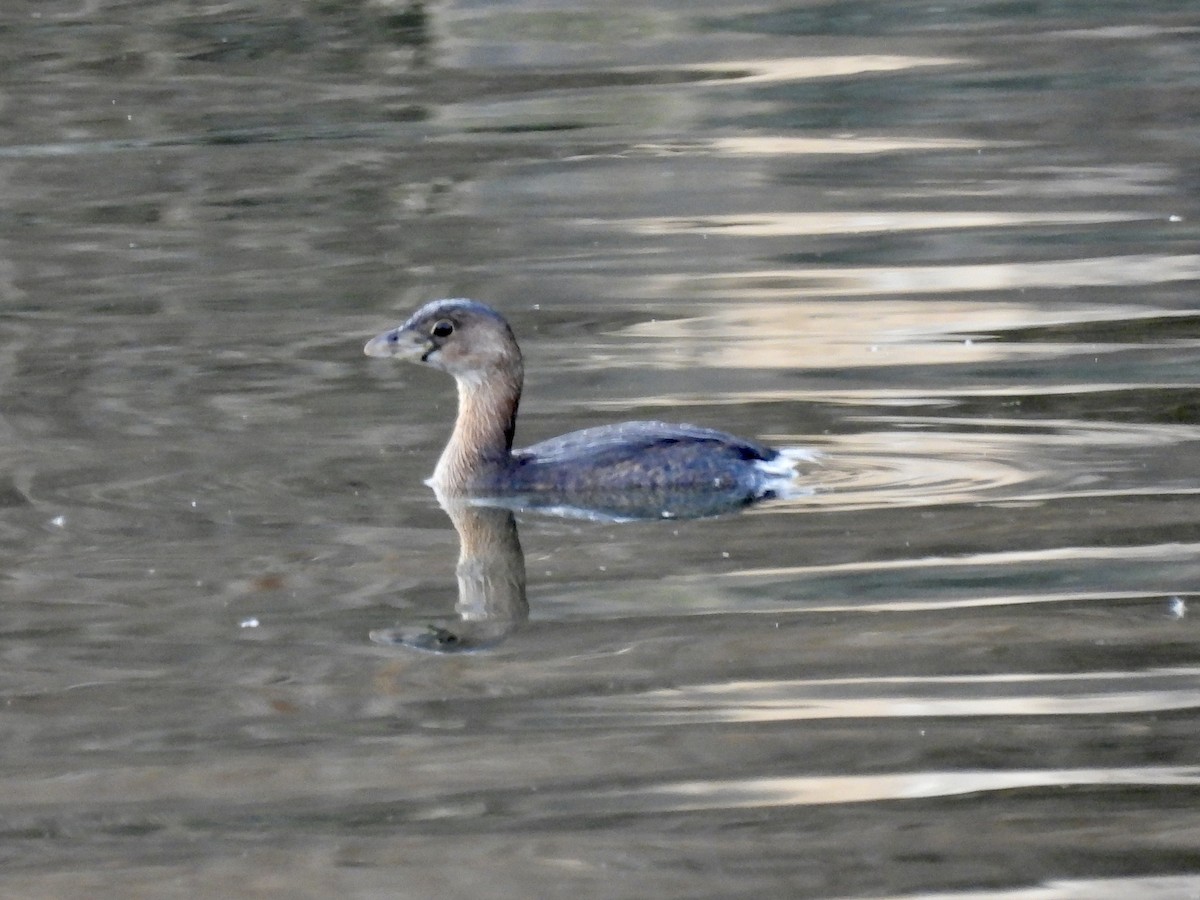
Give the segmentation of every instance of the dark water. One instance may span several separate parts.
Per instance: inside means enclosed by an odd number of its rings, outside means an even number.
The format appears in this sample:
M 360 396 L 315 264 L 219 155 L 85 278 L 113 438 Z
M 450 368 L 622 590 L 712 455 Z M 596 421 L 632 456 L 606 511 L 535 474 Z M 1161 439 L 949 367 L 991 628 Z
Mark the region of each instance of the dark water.
M 0 892 L 11 897 L 1001 897 L 1016 900 L 1200 896 L 1200 640 L 1193 613 L 1200 584 L 1200 166 L 1200 30 L 1190 2 L 886 3 L 416 4 L 38 0 L 0 12 L 0 550 L 2 554 Z M 466 295 L 491 301 L 510 315 L 530 360 L 521 442 L 625 417 L 683 419 L 826 454 L 805 496 L 725 518 L 618 524 L 519 514 L 530 618 L 484 653 L 429 654 L 370 641 L 372 631 L 455 622 L 457 535 L 425 485 L 453 414 L 451 385 L 438 374 L 362 358 L 361 342 L 428 298 Z

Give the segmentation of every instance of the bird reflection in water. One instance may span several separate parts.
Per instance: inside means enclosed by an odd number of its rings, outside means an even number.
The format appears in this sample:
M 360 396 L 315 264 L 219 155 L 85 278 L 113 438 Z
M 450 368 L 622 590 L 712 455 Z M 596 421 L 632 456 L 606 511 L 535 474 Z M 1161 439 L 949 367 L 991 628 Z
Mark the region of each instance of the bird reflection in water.
M 439 502 L 450 518 L 458 535 L 460 548 L 456 571 L 458 585 L 457 622 L 446 626 L 431 624 L 424 626 L 373 630 L 369 636 L 374 642 L 440 653 L 469 652 L 493 647 L 524 624 L 528 618 L 524 553 L 521 547 L 513 511 L 507 508 L 483 505 L 466 498 L 446 496 L 436 491 Z
M 369 633 L 373 642 L 442 654 L 480 651 L 493 648 L 522 627 L 529 615 L 524 557 L 514 513 L 519 510 L 536 513 L 611 522 L 644 520 L 703 518 L 736 511 L 755 503 L 740 492 L 650 492 L 561 496 L 544 494 L 521 497 L 475 498 L 448 496 L 435 488 L 436 497 L 453 524 L 461 545 L 456 570 L 458 587 L 457 622 L 381 629 Z

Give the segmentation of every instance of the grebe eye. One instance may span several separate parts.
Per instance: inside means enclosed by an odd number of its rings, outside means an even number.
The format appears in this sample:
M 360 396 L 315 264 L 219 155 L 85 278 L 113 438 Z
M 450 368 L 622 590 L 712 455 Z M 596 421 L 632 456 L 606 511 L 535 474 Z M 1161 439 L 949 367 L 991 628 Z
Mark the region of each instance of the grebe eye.
M 438 338 L 445 338 L 450 336 L 454 330 L 454 324 L 448 320 L 440 320 L 433 325 L 431 332 L 431 336 Z

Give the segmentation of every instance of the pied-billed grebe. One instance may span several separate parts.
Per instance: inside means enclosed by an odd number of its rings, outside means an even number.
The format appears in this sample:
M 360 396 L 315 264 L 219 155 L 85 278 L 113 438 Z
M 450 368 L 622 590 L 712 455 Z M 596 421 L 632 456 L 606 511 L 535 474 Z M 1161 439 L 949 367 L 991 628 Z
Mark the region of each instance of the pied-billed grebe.
M 454 429 L 429 483 L 447 495 L 497 496 L 549 492 L 562 495 L 635 491 L 734 491 L 748 500 L 774 494 L 784 479 L 792 477 L 795 456 L 712 429 L 644 420 L 585 429 L 514 451 L 512 445 L 523 380 L 523 357 L 509 324 L 492 308 L 468 299 L 430 301 L 404 323 L 369 340 L 363 350 L 370 357 L 397 357 L 426 364 L 451 374 L 457 380 L 458 411 Z

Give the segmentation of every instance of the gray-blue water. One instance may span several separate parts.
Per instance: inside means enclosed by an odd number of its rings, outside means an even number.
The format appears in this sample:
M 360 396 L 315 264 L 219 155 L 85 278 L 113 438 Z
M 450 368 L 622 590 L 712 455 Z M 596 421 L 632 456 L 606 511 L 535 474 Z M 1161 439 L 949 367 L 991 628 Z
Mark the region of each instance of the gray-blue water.
M 1042 900 L 1200 897 L 1200 526 L 1200 55 L 1193 3 L 796 2 L 467 3 L 37 0 L 0 10 L 0 894 L 24 898 L 929 898 Z M 437 296 L 473 296 L 502 308 L 524 344 L 528 372 L 519 443 L 621 418 L 674 418 L 825 454 L 804 480 L 811 493 L 728 517 L 619 524 L 519 513 L 528 609 L 481 652 L 433 654 L 372 641 L 371 634 L 488 617 L 459 599 L 457 533 L 425 484 L 453 419 L 453 385 L 439 373 L 363 358 L 362 341 Z

